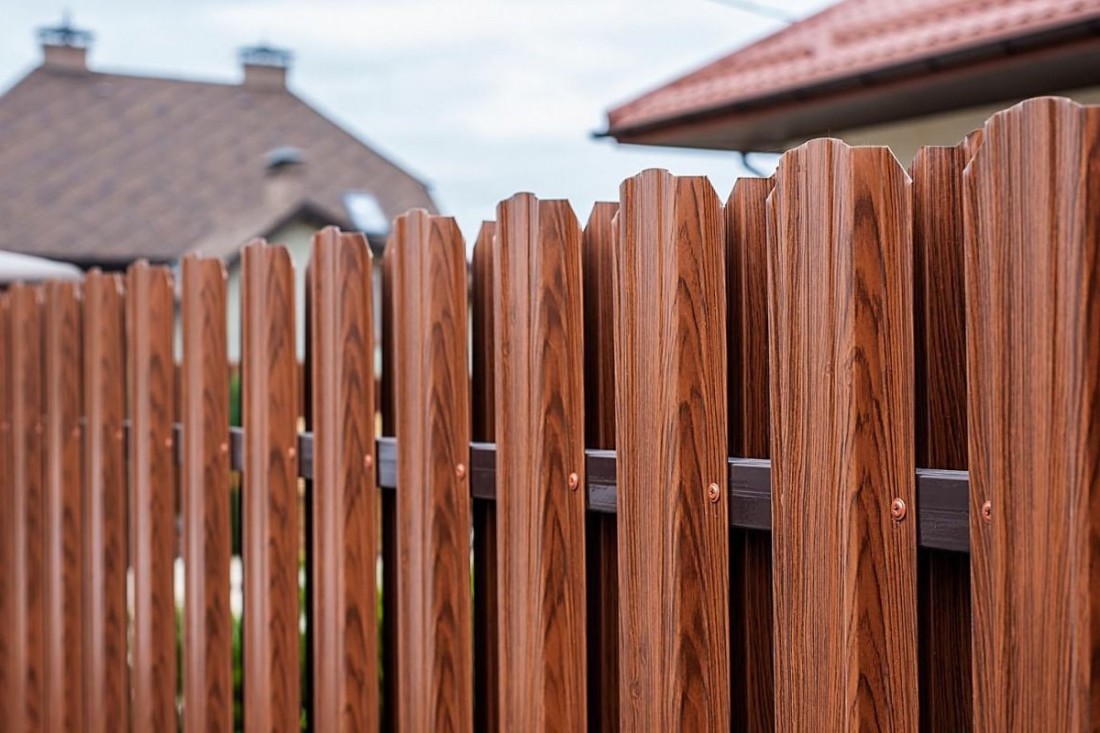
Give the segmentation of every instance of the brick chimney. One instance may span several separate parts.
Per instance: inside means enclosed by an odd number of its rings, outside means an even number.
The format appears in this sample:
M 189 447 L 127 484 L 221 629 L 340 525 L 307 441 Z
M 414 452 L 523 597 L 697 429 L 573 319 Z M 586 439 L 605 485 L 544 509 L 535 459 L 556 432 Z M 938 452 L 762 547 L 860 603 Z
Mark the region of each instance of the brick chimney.
M 94 35 L 88 31 L 78 29 L 72 26 L 67 12 L 58 26 L 40 28 L 37 34 L 43 50 L 43 66 L 50 69 L 77 72 L 87 72 L 87 52 Z
M 276 91 L 286 89 L 287 74 L 292 57 L 291 51 L 262 44 L 254 46 L 242 48 L 238 54 L 244 71 L 242 86 L 250 89 Z

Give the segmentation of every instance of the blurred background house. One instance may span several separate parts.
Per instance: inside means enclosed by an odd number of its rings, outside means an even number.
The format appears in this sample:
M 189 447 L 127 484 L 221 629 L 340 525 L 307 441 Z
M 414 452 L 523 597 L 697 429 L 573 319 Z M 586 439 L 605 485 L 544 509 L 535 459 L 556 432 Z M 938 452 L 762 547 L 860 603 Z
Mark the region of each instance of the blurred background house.
M 374 248 L 384 245 L 392 218 L 410 208 L 436 209 L 427 186 L 301 100 L 286 86 L 291 54 L 265 45 L 241 50 L 241 83 L 221 83 L 105 73 L 90 69 L 86 60 L 93 36 L 66 23 L 39 31 L 43 62 L 0 97 L 0 239 L 4 249 L 66 261 L 84 268 L 122 269 L 137 258 L 174 265 L 189 252 L 224 256 L 229 266 L 229 338 L 231 359 L 239 358 L 239 247 L 256 236 L 288 245 L 298 264 L 307 262 L 312 232 L 326 224 L 365 232 Z M 299 354 L 304 350 L 304 324 L 299 324 Z M 299 266 L 298 283 L 301 298 L 305 271 Z
M 781 152 L 816 136 L 836 136 L 853 144 L 888 145 L 906 167 L 920 145 L 954 145 L 995 111 L 1030 96 L 1059 94 L 1090 105 L 1100 103 L 1100 0 L 908 0 L 904 2 L 845 0 L 610 110 L 605 134 L 621 143 L 728 150 Z

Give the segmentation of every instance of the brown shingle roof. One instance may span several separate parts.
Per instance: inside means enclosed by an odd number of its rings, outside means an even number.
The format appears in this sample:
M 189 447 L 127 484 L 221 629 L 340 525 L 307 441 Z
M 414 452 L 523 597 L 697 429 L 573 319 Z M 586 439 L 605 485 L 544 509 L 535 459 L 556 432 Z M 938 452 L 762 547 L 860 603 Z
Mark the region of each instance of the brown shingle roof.
M 1100 0 L 846 0 L 612 109 L 608 114 L 609 133 L 618 136 L 719 110 L 760 106 L 785 94 L 799 94 L 815 88 L 849 91 L 848 81 L 866 83 L 871 75 L 888 70 L 899 78 L 909 72 L 924 73 L 969 62 L 968 52 L 1000 45 L 1008 55 L 1024 49 L 1013 47 L 1014 42 L 1066 27 L 1092 24 L 1094 34 L 1100 15 Z M 938 62 L 932 69 L 920 65 L 931 59 Z
M 122 263 L 141 256 L 157 261 L 173 260 L 193 249 L 229 255 L 250 236 L 262 235 L 304 210 L 317 218 L 351 228 L 343 196 L 350 191 L 372 193 L 390 219 L 412 207 L 435 208 L 424 185 L 286 90 L 99 73 L 42 66 L 31 72 L 0 98 L 0 248 L 87 263 Z M 266 152 L 284 145 L 300 149 L 305 163 L 273 176 L 266 172 Z

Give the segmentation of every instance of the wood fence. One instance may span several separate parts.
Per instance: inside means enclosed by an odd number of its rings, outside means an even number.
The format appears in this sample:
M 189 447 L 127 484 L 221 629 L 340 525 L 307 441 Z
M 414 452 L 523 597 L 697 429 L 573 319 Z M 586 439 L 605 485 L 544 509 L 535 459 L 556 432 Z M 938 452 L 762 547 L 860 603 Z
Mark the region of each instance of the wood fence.
M 1000 113 L 956 148 L 924 148 L 907 173 L 887 150 L 816 139 L 784 155 L 772 179 L 741 179 L 724 205 L 707 181 L 651 169 L 623 182 L 617 203 L 598 203 L 583 229 L 569 204 L 517 193 L 477 235 L 471 264 L 454 220 L 414 210 L 397 218 L 382 262 L 372 262 L 364 237 L 326 228 L 315 235 L 304 308 L 294 302 L 293 265 L 285 248 L 253 242 L 242 253 L 242 428 L 229 426 L 225 267 L 217 260 L 187 257 L 175 284 L 169 270 L 137 262 L 124 276 L 91 271 L 81 284 L 16 285 L 0 295 L 0 720 L 5 731 L 231 731 L 241 709 L 245 731 L 791 730 L 1090 731 L 1100 724 L 1100 108 L 1044 97 Z M 231 474 L 242 472 L 243 616 L 239 649 L 230 604 Z M 382 374 L 377 406 L 372 268 L 382 267 Z M 175 399 L 173 341 L 177 304 L 184 338 Z M 300 371 L 294 337 L 298 318 L 307 324 L 308 355 Z M 178 552 L 185 571 L 185 597 L 177 611 L 172 578 Z

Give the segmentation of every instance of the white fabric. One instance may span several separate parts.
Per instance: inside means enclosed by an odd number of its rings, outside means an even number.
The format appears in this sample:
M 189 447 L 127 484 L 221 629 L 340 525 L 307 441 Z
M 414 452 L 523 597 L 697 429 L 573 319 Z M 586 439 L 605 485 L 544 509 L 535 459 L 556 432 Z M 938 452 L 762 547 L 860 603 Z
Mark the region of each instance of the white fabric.
M 7 284 L 17 282 L 32 282 L 46 280 L 80 280 L 83 275 L 81 269 L 71 264 L 28 255 L 0 250 L 0 284 Z

